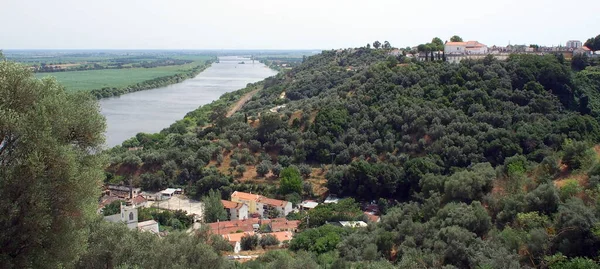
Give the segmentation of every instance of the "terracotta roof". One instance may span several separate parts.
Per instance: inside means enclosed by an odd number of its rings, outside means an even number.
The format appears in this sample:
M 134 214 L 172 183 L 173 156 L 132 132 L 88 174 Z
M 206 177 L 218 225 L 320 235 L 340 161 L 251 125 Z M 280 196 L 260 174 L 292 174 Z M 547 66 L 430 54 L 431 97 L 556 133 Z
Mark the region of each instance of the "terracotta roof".
M 284 232 L 277 232 L 267 233 L 264 235 L 272 235 L 277 238 L 279 242 L 288 241 L 292 240 L 293 236 L 292 232 L 286 231 L 282 231 Z
M 284 207 L 286 206 L 288 202 L 286 201 L 274 199 L 269 198 L 262 196 L 261 195 L 258 201 L 259 202 L 265 204 L 274 206 L 279 207 Z
M 371 212 L 364 212 L 364 213 L 367 217 L 370 222 L 379 222 L 380 218 L 380 217 Z
M 230 196 L 233 198 L 235 197 L 242 200 L 254 201 L 258 201 L 259 200 L 261 196 L 259 195 L 248 193 L 236 191 Z
M 586 51 L 590 51 L 592 50 L 587 47 L 587 46 L 583 46 L 582 49 Z
M 455 46 L 459 46 L 476 47 L 480 47 L 485 46 L 484 44 L 480 43 L 477 41 L 468 41 L 466 42 L 446 42 L 445 45 Z
M 254 232 L 252 231 L 248 232 L 238 233 L 228 234 L 224 234 L 222 235 L 224 239 L 225 239 L 229 242 L 240 242 L 242 237 L 246 236 L 250 236 L 254 235 Z
M 246 232 L 254 230 L 253 224 L 259 224 L 260 220 L 257 218 L 251 218 L 253 219 L 239 220 L 226 221 L 211 223 L 207 223 L 210 227 L 213 234 L 227 234 L 241 230 Z
M 292 230 L 297 230 L 298 226 L 300 222 L 299 220 L 286 220 L 282 221 L 273 221 L 271 224 L 271 228 L 273 231 Z
M 142 195 L 139 195 L 137 196 L 132 199 L 132 203 L 135 205 L 136 205 L 147 202 L 147 198 L 146 200 Z
M 446 42 L 445 45 L 461 46 L 464 46 L 468 43 L 466 42 Z
M 237 209 L 241 208 L 244 204 L 225 200 L 221 200 L 222 204 L 223 204 L 224 208 L 229 209 Z

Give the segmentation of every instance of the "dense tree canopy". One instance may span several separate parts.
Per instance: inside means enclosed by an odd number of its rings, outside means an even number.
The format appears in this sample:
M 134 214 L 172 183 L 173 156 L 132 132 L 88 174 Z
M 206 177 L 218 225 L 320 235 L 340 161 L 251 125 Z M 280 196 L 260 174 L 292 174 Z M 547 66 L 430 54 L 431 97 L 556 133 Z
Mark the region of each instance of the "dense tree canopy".
M 47 268 L 70 267 L 86 247 L 86 225 L 95 215 L 100 182 L 104 176 L 102 169 L 102 158 L 95 154 L 103 142 L 104 120 L 93 97 L 85 94 L 68 94 L 55 80 L 48 78 L 41 81 L 34 79 L 28 68 L 14 63 L 0 60 L 0 225 L 4 228 L 0 232 L 0 262 L 6 268 Z
M 362 48 L 328 51 L 307 58 L 298 66 L 239 91 L 227 94 L 214 103 L 200 108 L 155 136 L 135 138 L 144 150 L 129 152 L 125 144 L 110 151 L 112 164 L 107 171 L 115 179 L 122 177 L 136 154 L 143 160 L 137 173 L 164 176 L 164 180 L 145 180 L 161 186 L 181 186 L 197 197 L 212 189 L 219 189 L 225 198 L 234 190 L 248 191 L 282 199 L 318 198 L 311 195 L 319 187 L 343 198 L 338 204 L 320 205 L 312 210 L 290 214 L 287 218 L 300 220 L 302 232 L 289 244 L 293 252 L 269 254 L 248 264 L 256 267 L 303 264 L 296 258 L 309 256 L 321 266 L 359 267 L 371 263 L 386 267 L 391 263 L 402 268 L 453 266 L 459 268 L 515 268 L 519 266 L 544 267 L 586 263 L 585 257 L 595 259 L 600 248 L 596 238 L 598 183 L 600 179 L 597 154 L 593 147 L 600 138 L 600 102 L 598 69 L 591 64 L 580 71 L 559 55 L 513 55 L 502 61 L 490 56 L 480 60 L 465 60 L 455 65 L 439 60 L 444 43 L 438 37 L 418 48 L 423 53 L 440 52 L 425 62 L 413 61 L 403 56 L 390 56 L 388 50 Z M 383 215 L 381 221 L 364 229 L 341 232 L 324 224 L 340 221 L 365 220 L 361 207 L 376 201 Z M 225 118 L 222 107 L 229 107 L 244 94 L 255 89 L 261 89 L 235 115 Z M 244 177 L 240 177 L 239 166 L 245 169 Z

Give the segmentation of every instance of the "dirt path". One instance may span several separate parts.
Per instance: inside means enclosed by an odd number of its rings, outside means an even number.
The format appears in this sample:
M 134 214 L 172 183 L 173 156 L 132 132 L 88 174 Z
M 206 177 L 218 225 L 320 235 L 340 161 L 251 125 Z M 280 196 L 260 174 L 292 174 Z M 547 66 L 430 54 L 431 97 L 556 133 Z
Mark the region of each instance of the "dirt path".
M 230 117 L 236 112 L 241 109 L 246 102 L 250 100 L 255 93 L 259 91 L 259 89 L 256 89 L 246 94 L 230 109 L 226 115 L 226 117 Z

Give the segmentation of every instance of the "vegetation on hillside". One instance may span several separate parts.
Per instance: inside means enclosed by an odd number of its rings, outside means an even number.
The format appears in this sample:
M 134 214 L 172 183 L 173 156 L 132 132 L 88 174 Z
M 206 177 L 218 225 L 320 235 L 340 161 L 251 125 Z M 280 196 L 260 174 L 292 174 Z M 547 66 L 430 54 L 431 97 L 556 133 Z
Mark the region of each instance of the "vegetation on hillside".
M 213 104 L 188 114 L 185 119 L 155 135 L 141 134 L 111 151 L 112 163 L 108 173 L 118 178 L 122 159 L 138 154 L 144 163 L 138 173 L 160 177 L 162 186 L 182 186 L 198 197 L 211 189 L 219 189 L 225 199 L 233 190 L 248 190 L 282 198 L 290 192 L 287 179 L 282 179 L 281 168 L 291 167 L 298 172 L 301 167 L 308 167 L 301 190 L 291 187 L 299 195 L 310 197 L 316 169 L 323 164 L 329 193 L 365 201 L 384 199 L 399 205 L 388 210 L 381 223 L 365 231 L 337 235 L 341 240 L 324 251 L 309 250 L 317 261 L 330 257 L 328 261 L 369 262 L 384 259 L 407 268 L 412 266 L 435 267 L 439 266 L 508 268 L 520 265 L 547 266 L 577 256 L 594 258 L 599 241 L 593 233 L 596 222 L 595 198 L 599 190 L 587 180 L 593 176 L 587 172 L 598 163 L 592 147 L 600 137 L 596 103 L 586 96 L 597 83 L 594 66 L 574 75 L 568 63 L 560 56 L 514 55 L 504 62 L 490 56 L 482 60 L 450 64 L 440 61 L 415 63 L 403 56 L 389 56 L 388 49 L 360 48 L 325 52 L 306 59 L 302 65 L 261 82 L 262 89 L 236 114 L 229 118 L 223 116 L 227 106 Z M 328 217 L 332 216 L 323 206 L 310 219 L 310 227 L 317 228 L 326 222 L 313 222 L 321 212 Z M 235 173 L 240 166 L 246 169 L 256 169 L 256 178 L 246 178 L 244 172 Z M 144 146 L 144 151 L 130 152 L 125 149 L 130 146 Z M 564 177 L 570 175 L 580 179 L 563 183 Z M 345 213 L 340 220 L 361 219 Z M 308 216 L 294 214 L 291 218 L 306 220 Z M 153 176 L 141 176 L 138 181 L 144 187 L 144 179 Z M 274 112 L 271 108 L 286 105 Z M 229 170 L 219 168 L 228 164 Z
M 139 134 L 107 152 L 110 164 L 106 171 L 106 182 L 130 181 L 146 190 L 156 190 L 168 187 L 184 187 L 188 196 L 203 198 L 217 209 L 218 191 L 225 200 L 235 189 L 296 201 L 306 197 L 316 198 L 314 191 L 318 186 L 343 198 L 336 204 L 321 205 L 307 212 L 290 214 L 287 218 L 301 220 L 301 231 L 289 244 L 289 250 L 272 251 L 251 262 L 239 264 L 223 260 L 218 253 L 231 248 L 202 230 L 192 237 L 175 233 L 162 240 L 102 222 L 89 224 L 90 233 L 85 233 L 90 244 L 83 256 L 66 258 L 61 263 L 75 263 L 82 268 L 128 267 L 161 268 L 167 260 L 170 266 L 186 268 L 203 266 L 249 268 L 528 268 L 595 268 L 600 248 L 599 217 L 600 185 L 599 138 L 597 87 L 599 80 L 596 67 L 588 66 L 582 71 L 574 71 L 562 56 L 513 55 L 503 62 L 490 57 L 481 60 L 450 64 L 433 57 L 431 62 L 415 62 L 402 56 L 390 56 L 390 45 L 377 42 L 373 47 L 331 51 L 307 58 L 299 66 L 233 93 L 187 114 L 185 118 L 156 134 Z M 348 229 L 331 226 L 326 222 L 365 219 L 359 203 L 377 201 L 383 215 L 380 223 L 373 223 L 364 229 Z M 257 90 L 256 94 L 238 111 L 228 118 L 228 109 L 244 95 Z M 244 239 L 244 249 L 254 249 L 261 243 L 257 237 Z M 223 212 L 214 209 L 208 218 L 221 219 Z

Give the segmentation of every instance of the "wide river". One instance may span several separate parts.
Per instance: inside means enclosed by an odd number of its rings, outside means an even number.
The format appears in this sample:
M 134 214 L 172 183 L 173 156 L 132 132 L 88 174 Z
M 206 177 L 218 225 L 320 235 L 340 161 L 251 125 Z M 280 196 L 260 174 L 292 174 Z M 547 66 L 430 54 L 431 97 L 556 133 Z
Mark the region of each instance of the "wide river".
M 222 94 L 243 88 L 249 83 L 256 82 L 277 73 L 257 61 L 253 64 L 250 59 L 233 56 L 219 57 L 220 63 L 215 63 L 197 76 L 180 83 L 164 87 L 136 92 L 117 97 L 100 100 L 101 112 L 107 119 L 106 146 L 111 147 L 117 145 L 141 132 L 150 133 L 155 133 L 169 126 L 176 121 L 182 119 L 186 114 L 202 105 L 207 104 L 219 98 Z M 246 64 L 239 64 L 242 60 Z

